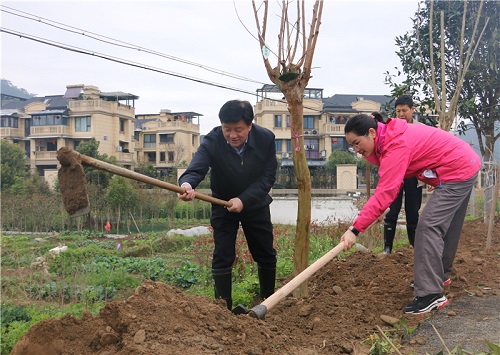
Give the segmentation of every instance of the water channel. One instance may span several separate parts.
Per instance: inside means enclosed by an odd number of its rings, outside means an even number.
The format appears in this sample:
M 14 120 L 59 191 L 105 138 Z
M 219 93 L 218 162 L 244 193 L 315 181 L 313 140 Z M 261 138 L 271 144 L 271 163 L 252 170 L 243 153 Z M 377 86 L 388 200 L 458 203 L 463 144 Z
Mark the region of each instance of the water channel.
M 359 212 L 358 208 L 354 204 L 355 200 L 351 197 L 313 197 L 311 205 L 311 221 L 320 224 L 329 224 L 334 223 L 340 220 L 349 222 L 353 221 Z M 270 206 L 272 223 L 279 224 L 285 224 L 296 225 L 298 202 L 297 196 L 291 197 L 273 197 L 273 201 Z

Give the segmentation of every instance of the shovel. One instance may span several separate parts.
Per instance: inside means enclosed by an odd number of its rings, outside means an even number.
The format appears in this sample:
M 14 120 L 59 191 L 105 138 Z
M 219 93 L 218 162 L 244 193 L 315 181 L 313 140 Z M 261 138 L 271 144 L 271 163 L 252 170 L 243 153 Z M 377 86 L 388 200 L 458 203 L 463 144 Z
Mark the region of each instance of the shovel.
M 89 166 L 131 179 L 142 182 L 181 194 L 185 193 L 185 188 L 175 185 L 120 167 L 84 155 L 67 147 L 61 147 L 57 153 L 57 158 L 61 165 L 58 175 L 64 206 L 70 217 L 80 216 L 89 212 L 90 208 L 86 186 L 86 179 L 82 164 Z M 231 207 L 232 203 L 209 196 L 195 191 L 195 198 L 214 204 Z
M 247 314 L 258 319 L 264 319 L 267 312 L 310 277 L 321 268 L 336 257 L 340 253 L 343 251 L 344 243 L 340 243 L 296 276 L 290 281 L 258 305 L 255 306 L 249 310 L 241 304 L 232 310 L 232 313 L 237 315 L 242 314 Z M 389 212 L 389 207 L 381 217 L 380 217 L 369 226 L 367 230 L 377 223 Z

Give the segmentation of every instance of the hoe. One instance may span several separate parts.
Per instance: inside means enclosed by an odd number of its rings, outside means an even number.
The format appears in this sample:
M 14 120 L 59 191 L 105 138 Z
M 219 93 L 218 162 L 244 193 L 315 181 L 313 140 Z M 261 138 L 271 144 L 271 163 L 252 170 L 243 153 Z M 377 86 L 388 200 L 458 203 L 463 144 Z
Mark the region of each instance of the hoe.
M 262 302 L 250 309 L 248 309 L 240 304 L 231 311 L 235 314 L 247 314 L 258 319 L 264 319 L 268 311 L 298 287 L 315 273 L 329 262 L 334 259 L 337 255 L 343 251 L 343 243 L 340 243 L 296 276 L 286 284 Z M 372 223 L 367 229 L 367 230 L 377 223 L 389 212 L 389 207 L 380 218 Z
M 120 167 L 89 157 L 67 147 L 63 147 L 58 150 L 57 157 L 62 167 L 58 170 L 58 177 L 64 206 L 70 217 L 76 217 L 86 214 L 90 211 L 90 207 L 86 185 L 86 179 L 82 164 L 88 166 L 138 181 L 179 193 L 181 194 L 185 192 L 184 188 L 179 186 L 175 185 L 137 173 L 133 171 Z M 231 202 L 221 200 L 195 191 L 195 197 L 204 201 L 228 207 L 232 206 Z
M 63 201 L 66 210 L 71 217 L 81 216 L 89 212 L 90 208 L 86 186 L 86 179 L 82 164 L 106 171 L 128 178 L 179 193 L 183 193 L 186 191 L 181 187 L 168 183 L 86 156 L 67 147 L 63 147 L 58 150 L 57 158 L 61 165 L 58 175 Z M 255 318 L 264 319 L 267 312 L 321 268 L 336 257 L 343 249 L 343 244 L 339 244 L 296 276 L 290 281 L 261 303 L 250 309 L 245 308 L 242 304 L 231 310 L 235 314 L 247 314 Z M 196 198 L 215 204 L 231 207 L 232 203 L 196 192 Z M 368 227 L 369 228 L 378 222 L 389 210 L 388 208 L 382 216 Z

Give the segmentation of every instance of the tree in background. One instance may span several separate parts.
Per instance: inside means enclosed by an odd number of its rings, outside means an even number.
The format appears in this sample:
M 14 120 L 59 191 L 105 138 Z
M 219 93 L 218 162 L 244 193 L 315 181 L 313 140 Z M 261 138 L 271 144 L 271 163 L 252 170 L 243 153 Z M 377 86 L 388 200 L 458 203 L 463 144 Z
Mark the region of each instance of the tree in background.
M 119 228 L 121 217 L 122 211 L 126 211 L 127 217 L 130 213 L 130 209 L 135 206 L 138 199 L 137 194 L 133 185 L 130 179 L 125 178 L 121 176 L 116 175 L 111 178 L 108 188 L 106 190 L 106 195 L 109 206 L 115 209 L 117 218 L 116 217 L 117 233 L 119 233 Z
M 2 139 L 0 143 L 1 167 L 1 190 L 4 191 L 9 188 L 17 182 L 21 181 L 27 177 L 28 173 L 28 160 L 25 153 L 19 145 L 10 142 L 6 140 Z
M 112 164 L 117 165 L 116 157 L 110 156 L 109 158 L 107 154 L 100 154 L 98 150 L 100 142 L 93 138 L 89 140 L 81 143 L 75 150 L 84 155 Z M 89 183 L 93 183 L 99 185 L 102 190 L 106 189 L 109 183 L 112 173 L 86 166 L 84 166 L 84 169 L 87 180 Z
M 36 96 L 37 95 L 33 93 L 29 93 L 26 89 L 22 88 L 19 88 L 13 84 L 10 80 L 3 79 L 2 78 L 0 82 L 1 84 L 0 91 L 4 95 L 15 97 L 28 98 Z M 5 102 L 3 96 L 2 99 L 2 106 Z
M 395 39 L 399 49 L 397 53 L 401 61 L 403 71 L 394 76 L 387 73 L 387 81 L 392 87 L 392 96 L 397 97 L 404 93 L 410 94 L 421 103 L 421 111 L 428 107 L 438 113 L 438 124 L 441 129 L 449 130 L 457 114 L 471 123 L 476 130 L 484 165 L 487 169 L 485 182 L 485 221 L 487 221 L 493 197 L 494 173 L 494 159 L 493 155 L 495 142 L 500 138 L 500 132 L 495 132 L 495 125 L 499 123 L 500 55 L 500 27 L 499 2 L 494 0 L 482 1 L 436 1 L 424 0 L 425 6 L 415 14 L 413 30 Z M 407 77 L 401 84 L 396 84 L 393 79 L 403 74 Z M 468 127 L 463 121 L 457 128 L 462 131 Z
M 354 155 L 348 152 L 338 149 L 334 149 L 336 150 L 333 150 L 325 166 L 325 170 L 326 169 L 334 173 L 335 173 L 336 169 L 336 166 L 340 164 L 356 164 L 356 159 Z
M 406 92 L 410 94 L 424 105 L 438 113 L 438 126 L 442 129 L 448 131 L 451 127 L 457 115 L 458 104 L 466 74 L 475 55 L 483 33 L 490 19 L 487 17 L 481 29 L 479 25 L 483 11 L 483 1 L 479 2 L 479 6 L 471 6 L 468 11 L 468 1 L 461 2 L 424 0 L 424 8 L 418 10 L 413 21 L 413 27 L 412 31 L 396 38 L 396 44 L 400 49 L 396 52 L 400 59 L 403 66 L 403 71 L 407 78 L 401 86 L 393 83 L 391 74 L 387 76 L 387 80 L 393 87 L 393 97 L 397 97 Z
M 295 16 L 291 15 L 293 9 L 288 6 L 292 3 L 285 1 L 281 1 L 280 22 L 278 32 L 278 47 L 276 52 L 271 51 L 267 37 L 269 5 L 268 1 L 264 0 L 258 9 L 254 0 L 252 2 L 257 29 L 259 45 L 266 70 L 270 79 L 284 95 L 287 102 L 291 120 L 292 145 L 294 150 L 293 159 L 298 188 L 298 207 L 294 257 L 294 275 L 298 274 L 308 266 L 309 238 L 309 231 L 311 216 L 311 178 L 304 150 L 303 129 L 303 101 L 305 89 L 311 77 L 312 62 L 320 27 L 323 7 L 323 1 L 315 1 L 311 20 L 307 21 L 309 28 L 306 28 L 306 14 L 304 1 L 296 1 Z M 293 293 L 298 298 L 308 294 L 306 281 Z M 269 59 L 270 52 L 277 57 L 277 64 L 272 66 Z
M 142 160 L 138 162 L 138 163 L 135 167 L 136 172 L 153 178 L 157 178 L 158 176 L 157 171 L 153 164 L 152 165 L 149 161 L 143 160 Z

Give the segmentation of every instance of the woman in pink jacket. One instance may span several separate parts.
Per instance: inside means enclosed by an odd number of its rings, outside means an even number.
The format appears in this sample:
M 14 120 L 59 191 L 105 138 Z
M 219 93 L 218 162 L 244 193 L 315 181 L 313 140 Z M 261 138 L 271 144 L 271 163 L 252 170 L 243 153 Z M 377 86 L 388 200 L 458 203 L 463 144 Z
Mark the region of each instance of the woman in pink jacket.
M 400 119 L 389 120 L 386 124 L 378 123 L 369 115 L 360 114 L 350 119 L 345 126 L 345 136 L 350 145 L 367 160 L 380 167 L 378 171 L 380 178 L 376 190 L 361 210 L 353 225 L 340 237 L 346 251 L 355 244 L 357 235 L 362 232 L 386 210 L 399 192 L 404 178 L 415 176 L 420 180 L 434 188 L 434 192 L 423 209 L 417 226 L 414 250 L 414 300 L 404 308 L 404 312 L 410 314 L 420 314 L 444 307 L 449 302 L 443 293 L 443 282 L 448 279 L 457 248 L 469 199 L 481 165 L 481 159 L 467 143 L 445 131 L 425 125 L 411 125 Z

